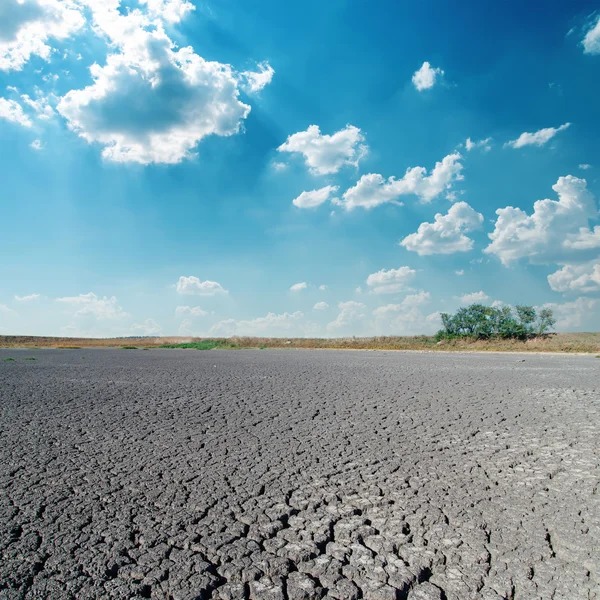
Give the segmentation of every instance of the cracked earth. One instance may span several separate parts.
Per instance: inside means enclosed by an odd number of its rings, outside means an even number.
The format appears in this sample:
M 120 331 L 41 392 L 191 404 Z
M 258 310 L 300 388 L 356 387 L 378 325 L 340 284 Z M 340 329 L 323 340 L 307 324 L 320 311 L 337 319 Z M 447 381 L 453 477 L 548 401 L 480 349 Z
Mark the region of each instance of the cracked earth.
M 46 350 L 0 351 L 0 599 L 43 598 L 120 598 L 296 600 L 326 599 L 419 600 L 600 598 L 600 359 L 584 356 L 308 351 Z

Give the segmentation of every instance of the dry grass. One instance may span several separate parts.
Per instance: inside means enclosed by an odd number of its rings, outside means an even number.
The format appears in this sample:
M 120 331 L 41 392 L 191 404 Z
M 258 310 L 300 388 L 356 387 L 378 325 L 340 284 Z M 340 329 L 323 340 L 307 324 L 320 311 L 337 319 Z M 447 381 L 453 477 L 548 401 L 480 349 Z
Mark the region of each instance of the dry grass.
M 597 354 L 600 350 L 600 333 L 562 333 L 523 342 L 510 340 L 476 341 L 461 340 L 438 342 L 431 336 L 396 337 L 389 336 L 358 338 L 264 338 L 234 337 L 227 340 L 221 340 L 226 346 L 242 348 L 302 348 L 387 350 L 448 351 L 555 352 Z M 195 343 L 207 338 L 169 337 L 113 338 L 101 339 L 20 336 L 0 336 L 0 348 L 64 348 L 115 347 L 134 346 L 138 348 L 156 348 L 160 346 Z

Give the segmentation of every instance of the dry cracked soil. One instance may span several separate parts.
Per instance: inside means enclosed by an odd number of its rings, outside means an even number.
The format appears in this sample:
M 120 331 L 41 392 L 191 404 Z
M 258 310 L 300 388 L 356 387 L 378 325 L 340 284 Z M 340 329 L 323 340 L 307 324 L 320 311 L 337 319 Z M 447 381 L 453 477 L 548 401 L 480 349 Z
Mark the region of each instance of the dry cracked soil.
M 92 350 L 0 350 L 0 598 L 120 598 L 297 600 L 328 599 L 416 600 L 600 598 L 600 359 L 584 356 L 268 350 L 262 351 Z

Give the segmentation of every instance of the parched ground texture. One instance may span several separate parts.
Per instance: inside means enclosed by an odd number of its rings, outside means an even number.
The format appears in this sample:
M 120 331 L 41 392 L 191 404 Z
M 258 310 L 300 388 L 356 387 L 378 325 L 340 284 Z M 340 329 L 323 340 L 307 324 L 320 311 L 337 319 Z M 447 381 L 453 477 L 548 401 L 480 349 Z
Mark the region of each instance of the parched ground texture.
M 317 351 L 313 350 L 211 351 L 85 349 L 81 350 L 0 350 L 0 598 L 120 598 L 302 600 L 317 598 L 391 600 L 600 598 L 600 360 L 591 356 Z

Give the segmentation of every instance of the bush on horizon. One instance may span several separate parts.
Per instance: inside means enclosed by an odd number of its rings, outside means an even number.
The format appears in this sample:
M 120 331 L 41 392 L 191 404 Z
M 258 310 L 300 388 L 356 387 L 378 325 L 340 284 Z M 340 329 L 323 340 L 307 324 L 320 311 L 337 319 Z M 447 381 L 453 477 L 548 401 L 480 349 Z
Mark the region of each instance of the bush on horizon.
M 521 305 L 496 307 L 479 304 L 472 304 L 467 307 L 461 307 L 455 314 L 441 313 L 441 317 L 443 328 L 435 335 L 438 340 L 462 338 L 481 339 L 512 339 L 525 340 L 548 335 L 556 322 L 551 309 L 542 309 L 538 313 L 534 307 Z

